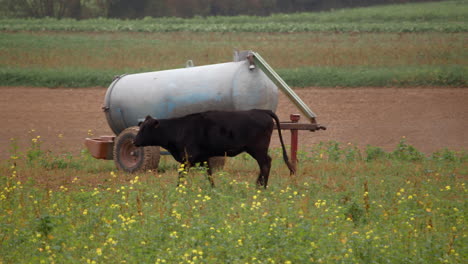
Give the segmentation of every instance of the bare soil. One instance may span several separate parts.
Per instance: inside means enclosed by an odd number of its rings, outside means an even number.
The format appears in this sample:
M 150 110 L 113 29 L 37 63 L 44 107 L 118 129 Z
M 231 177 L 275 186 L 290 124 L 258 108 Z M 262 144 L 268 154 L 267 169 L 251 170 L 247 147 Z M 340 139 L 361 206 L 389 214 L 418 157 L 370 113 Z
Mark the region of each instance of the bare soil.
M 304 102 L 317 114 L 319 123 L 327 127 L 327 131 L 310 132 L 300 131 L 299 145 L 305 150 L 318 142 L 332 140 L 344 143 L 353 143 L 363 148 L 368 144 L 381 147 L 388 151 L 393 150 L 403 136 L 407 138 L 408 143 L 427 154 L 446 147 L 455 150 L 468 150 L 468 89 L 458 88 L 317 88 L 295 89 Z M 29 87 L 0 87 L 0 125 L 0 160 L 9 157 L 13 138 L 17 139 L 23 149 L 31 144 L 31 139 L 40 136 L 43 148 L 52 151 L 77 153 L 84 148 L 84 138 L 112 134 L 101 108 L 106 90 L 104 88 L 56 89 Z M 290 113 L 299 113 L 298 109 L 281 93 L 277 113 L 282 121 L 288 121 Z M 280 146 L 276 132 L 272 140 L 272 146 Z M 289 142 L 289 133 L 285 131 L 285 141 Z M 306 122 L 304 117 L 301 122 Z

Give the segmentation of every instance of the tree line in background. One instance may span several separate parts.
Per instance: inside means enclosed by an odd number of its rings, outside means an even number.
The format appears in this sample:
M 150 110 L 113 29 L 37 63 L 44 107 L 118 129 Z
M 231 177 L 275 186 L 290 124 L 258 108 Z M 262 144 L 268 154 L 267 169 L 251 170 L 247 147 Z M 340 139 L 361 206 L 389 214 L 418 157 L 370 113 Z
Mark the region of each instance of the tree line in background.
M 265 16 L 274 13 L 285 13 L 319 11 L 342 8 L 383 4 L 414 2 L 428 2 L 428 0 L 239 0 L 235 1 L 231 0 L 0 0 L 0 16 L 5 17 L 22 17 L 39 18 L 46 17 L 83 19 L 100 17 L 133 19 L 147 17 L 164 17 L 223 16 L 250 15 Z

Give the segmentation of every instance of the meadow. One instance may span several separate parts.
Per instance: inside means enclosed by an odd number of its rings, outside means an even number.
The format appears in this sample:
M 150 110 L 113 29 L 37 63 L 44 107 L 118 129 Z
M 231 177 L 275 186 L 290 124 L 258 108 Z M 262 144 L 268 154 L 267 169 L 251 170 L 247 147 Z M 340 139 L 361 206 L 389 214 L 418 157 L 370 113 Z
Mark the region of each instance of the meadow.
M 146 71 L 160 70 L 184 67 L 187 60 L 192 58 L 196 66 L 231 61 L 234 49 L 256 50 L 274 67 L 290 86 L 299 87 L 322 86 L 328 87 L 389 86 L 443 86 L 466 87 L 468 82 L 467 54 L 465 41 L 468 28 L 466 21 L 467 1 L 444 1 L 439 2 L 347 9 L 316 13 L 278 14 L 266 17 L 197 17 L 189 19 L 173 18 L 148 18 L 137 20 L 96 19 L 92 20 L 16 19 L 0 19 L 0 85 L 17 86 L 74 87 L 108 86 L 114 75 Z
M 183 185 L 176 187 L 178 165 L 169 157 L 164 158 L 158 170 L 129 175 L 116 170 L 111 161 L 94 160 L 86 151 L 76 157 L 70 154 L 54 153 L 42 149 L 40 136 L 31 133 L 30 147 L 18 149 L 16 140 L 11 141 L 11 157 L 1 163 L 0 218 L 0 263 L 465 263 L 468 259 L 467 251 L 466 208 L 466 176 L 468 172 L 468 154 L 445 149 L 427 156 L 419 152 L 403 138 L 393 151 L 386 152 L 379 148 L 370 146 L 361 151 L 352 144 L 328 142 L 304 149 L 300 153 L 299 169 L 297 175 L 289 176 L 286 166 L 282 162 L 279 149 L 270 150 L 274 159 L 268 189 L 259 189 L 254 185 L 257 171 L 255 161 L 245 154 L 229 160 L 224 168 L 215 173 L 216 188 L 211 188 L 202 167 L 188 171 Z

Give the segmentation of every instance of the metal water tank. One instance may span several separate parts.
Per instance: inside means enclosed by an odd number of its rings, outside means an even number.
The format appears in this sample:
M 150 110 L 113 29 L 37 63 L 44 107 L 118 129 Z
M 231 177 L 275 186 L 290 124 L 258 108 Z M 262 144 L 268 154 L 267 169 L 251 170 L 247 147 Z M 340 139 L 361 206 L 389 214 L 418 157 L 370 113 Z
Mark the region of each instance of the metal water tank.
M 242 60 L 232 62 L 201 66 L 161 71 L 124 75 L 117 77 L 109 87 L 105 96 L 104 108 L 108 123 L 113 132 L 118 135 L 125 129 L 136 125 L 148 115 L 162 119 L 183 116 L 189 114 L 211 110 L 234 110 L 265 109 L 276 110 L 278 101 L 278 87 L 258 68 L 249 68 L 249 60 Z

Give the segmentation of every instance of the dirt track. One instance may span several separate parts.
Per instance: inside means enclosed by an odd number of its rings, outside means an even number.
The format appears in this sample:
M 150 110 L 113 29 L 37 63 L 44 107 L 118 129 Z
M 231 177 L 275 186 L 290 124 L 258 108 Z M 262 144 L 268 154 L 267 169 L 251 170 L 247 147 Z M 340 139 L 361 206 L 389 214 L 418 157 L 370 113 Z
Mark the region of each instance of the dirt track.
M 468 89 L 459 88 L 355 88 L 351 89 L 327 88 L 296 89 L 296 91 L 318 116 L 318 122 L 328 127 L 326 131 L 312 132 L 300 132 L 300 143 L 302 147 L 310 146 L 320 141 L 334 140 L 345 143 L 351 142 L 361 146 L 369 144 L 382 147 L 387 150 L 393 150 L 402 136 L 406 137 L 409 143 L 425 153 L 430 153 L 445 147 L 456 150 L 468 150 Z M 12 138 L 17 138 L 23 147 L 29 144 L 32 138 L 39 135 L 45 149 L 57 151 L 78 153 L 83 147 L 83 141 L 88 135 L 88 129 L 95 135 L 108 135 L 112 133 L 108 127 L 101 108 L 106 88 L 60 89 L 13 87 L 0 87 L 0 123 L 2 127 L 0 131 L 0 160 L 8 157 Z M 281 94 L 277 113 L 283 121 L 289 120 L 289 113 L 298 113 L 297 109 Z M 272 140 L 272 146 L 278 146 L 276 135 Z M 285 133 L 287 142 L 289 142 L 289 133 Z

